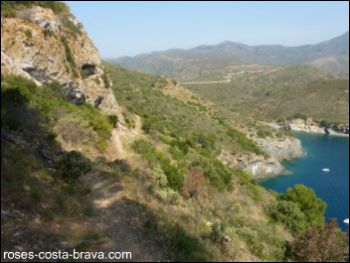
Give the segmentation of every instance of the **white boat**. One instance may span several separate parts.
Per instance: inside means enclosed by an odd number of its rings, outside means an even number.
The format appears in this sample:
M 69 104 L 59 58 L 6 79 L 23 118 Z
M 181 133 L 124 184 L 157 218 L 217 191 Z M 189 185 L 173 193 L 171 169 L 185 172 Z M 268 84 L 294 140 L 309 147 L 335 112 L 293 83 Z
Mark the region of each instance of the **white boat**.
M 345 224 L 349 224 L 349 218 L 348 218 L 344 220 L 344 222 Z
M 329 168 L 323 168 L 322 171 L 327 173 L 331 171 L 330 170 Z

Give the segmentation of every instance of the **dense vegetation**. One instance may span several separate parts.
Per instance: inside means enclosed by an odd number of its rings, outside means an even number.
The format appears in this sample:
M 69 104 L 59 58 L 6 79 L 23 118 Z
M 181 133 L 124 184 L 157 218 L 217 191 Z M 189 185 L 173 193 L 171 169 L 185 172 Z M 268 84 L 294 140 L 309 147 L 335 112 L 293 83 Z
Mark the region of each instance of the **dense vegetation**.
M 285 193 L 281 194 L 276 202 L 272 206 L 270 212 L 271 216 L 274 220 L 282 222 L 288 226 L 293 232 L 298 234 L 302 233 L 311 226 L 319 226 L 323 224 L 325 216 L 326 204 L 322 200 L 318 198 L 313 190 L 308 188 L 303 185 L 297 185 L 293 188 L 289 188 Z

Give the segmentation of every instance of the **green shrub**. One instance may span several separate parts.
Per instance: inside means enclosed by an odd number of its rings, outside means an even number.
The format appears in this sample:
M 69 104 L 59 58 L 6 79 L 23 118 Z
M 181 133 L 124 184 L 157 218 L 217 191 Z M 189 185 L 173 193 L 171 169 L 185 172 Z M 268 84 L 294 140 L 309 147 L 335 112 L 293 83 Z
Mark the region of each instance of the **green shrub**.
M 319 198 L 317 196 L 314 190 L 303 185 L 299 184 L 294 187 L 295 188 L 290 188 L 283 194 L 280 197 L 281 200 L 293 202 L 298 205 L 301 211 L 305 214 L 308 224 L 313 225 L 322 225 L 325 219 L 326 203 Z
M 240 184 L 243 185 L 247 185 L 252 184 L 256 185 L 256 182 L 254 178 L 250 174 L 243 170 L 239 170 L 235 171 L 235 176 L 237 176 L 240 180 Z
M 166 187 L 168 186 L 168 182 L 167 177 L 164 172 L 160 166 L 161 165 L 158 165 L 153 168 L 152 168 L 150 172 L 150 176 L 155 183 L 160 187 Z
M 144 118 L 142 124 L 142 129 L 145 133 L 149 134 L 152 129 L 152 120 L 151 120 L 148 118 Z
M 172 146 L 169 148 L 169 152 L 175 160 L 179 161 L 183 159 L 185 156 L 183 152 L 176 146 Z
M 271 131 L 265 130 L 258 130 L 257 132 L 257 136 L 261 138 L 272 137 L 272 135 Z
M 215 242 L 217 242 L 222 243 L 223 241 L 225 231 L 226 227 L 227 226 L 223 223 L 222 223 L 216 222 L 218 223 L 214 223 L 211 227 L 211 229 L 210 238 Z
M 114 115 L 109 115 L 108 117 L 109 123 L 114 127 L 112 128 L 116 128 L 118 123 L 118 116 Z
M 206 149 L 211 150 L 215 150 L 215 144 L 216 140 L 215 135 L 207 133 L 207 134 L 199 132 L 194 132 L 191 138 L 191 143 L 192 141 L 193 145 L 198 145 L 203 148 Z
M 179 167 L 176 167 L 171 164 L 170 160 L 166 158 L 163 154 L 156 150 L 156 149 L 151 142 L 142 139 L 134 142 L 132 147 L 137 153 L 141 154 L 144 159 L 148 162 L 152 169 L 158 165 L 159 165 L 166 176 L 169 187 L 176 191 L 180 190 L 184 182 L 184 177 L 182 171 L 180 171 Z
M 226 189 L 227 190 L 232 190 L 232 175 L 233 173 L 231 169 L 222 164 L 222 162 L 214 158 L 208 158 L 210 159 L 202 158 L 201 160 L 193 162 L 190 167 L 191 169 L 196 168 L 197 168 L 203 171 L 204 176 L 209 180 L 211 184 L 217 187 L 218 189 L 222 191 Z
M 176 191 L 179 191 L 182 187 L 184 183 L 184 176 L 181 172 L 178 167 L 173 166 L 168 159 L 164 159 L 161 163 L 161 167 L 165 174 L 166 175 L 169 187 Z
M 270 210 L 270 214 L 273 219 L 277 222 L 280 222 L 284 224 L 292 231 L 296 234 L 299 234 L 306 230 L 307 224 L 307 220 L 304 213 L 302 212 L 296 203 L 288 201 L 280 200 L 281 201 L 277 201 L 271 206 Z
M 132 170 L 129 164 L 126 160 L 116 160 L 110 164 L 111 168 L 112 168 L 114 173 L 116 173 L 126 175 L 130 175 L 132 174 Z
M 60 171 L 62 174 L 63 179 L 69 182 L 73 181 L 77 179 L 82 175 L 88 173 L 91 169 L 91 162 L 80 153 L 76 151 L 72 151 L 67 153 L 66 153 L 61 156 L 58 163 L 58 167 Z

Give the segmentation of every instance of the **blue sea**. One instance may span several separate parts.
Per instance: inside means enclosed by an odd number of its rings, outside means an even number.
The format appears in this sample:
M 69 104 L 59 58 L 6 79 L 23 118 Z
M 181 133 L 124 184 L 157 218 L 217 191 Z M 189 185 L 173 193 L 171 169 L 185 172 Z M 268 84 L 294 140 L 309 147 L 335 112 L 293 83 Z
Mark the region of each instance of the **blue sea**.
M 292 187 L 296 184 L 303 184 L 315 190 L 318 196 L 326 202 L 328 206 L 326 213 L 326 219 L 337 218 L 340 226 L 345 230 L 349 227 L 343 223 L 345 218 L 349 218 L 349 137 L 343 137 L 320 135 L 305 133 L 295 133 L 294 135 L 301 140 L 304 150 L 306 151 L 306 155 L 300 158 L 285 162 L 284 165 L 291 173 L 287 175 L 283 175 L 262 181 L 261 185 L 278 192 L 284 192 L 288 187 Z M 323 168 L 329 168 L 331 172 L 327 173 L 322 171 Z

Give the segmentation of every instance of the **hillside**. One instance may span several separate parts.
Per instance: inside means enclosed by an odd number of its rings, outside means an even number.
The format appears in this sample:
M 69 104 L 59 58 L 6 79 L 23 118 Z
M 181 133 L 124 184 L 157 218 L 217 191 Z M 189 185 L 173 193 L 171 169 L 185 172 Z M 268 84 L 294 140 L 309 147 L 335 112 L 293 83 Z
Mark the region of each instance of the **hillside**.
M 349 31 L 344 34 L 329 40 L 313 45 L 306 45 L 294 47 L 288 47 L 277 45 L 251 46 L 240 43 L 232 42 L 227 41 L 214 46 L 201 46 L 186 50 L 177 49 L 140 55 L 135 57 L 123 57 L 111 60 L 110 61 L 131 69 L 153 74 L 170 76 L 180 80 L 191 80 L 210 77 L 214 74 L 223 73 L 230 66 L 240 64 L 259 64 L 282 65 L 310 64 L 325 72 L 345 77 L 349 76 Z
M 228 83 L 208 84 L 186 84 L 185 86 L 197 93 L 234 113 L 238 113 L 260 119 L 271 120 L 291 118 L 296 115 L 301 114 L 320 120 L 335 121 L 345 123 L 349 123 L 349 100 L 348 96 L 349 88 L 349 81 L 345 79 L 334 79 L 312 67 L 303 65 L 284 68 L 278 68 L 272 73 L 269 68 L 260 66 L 262 72 L 254 73 L 247 70 L 243 74 L 232 76 L 232 80 Z
M 131 252 L 118 260 L 175 262 L 182 261 L 252 261 L 301 261 L 299 242 L 312 231 L 325 233 L 321 238 L 331 236 L 337 246 L 336 258 L 342 261 L 348 260 L 348 236 L 340 231 L 335 224 L 325 224 L 325 203 L 309 188 L 299 184 L 282 195 L 269 191 L 257 183 L 257 179 L 286 172 L 280 162 L 303 155 L 301 143 L 287 131 L 275 129 L 251 117 L 233 113 L 224 105 L 219 105 L 170 78 L 144 74 L 106 63 L 101 62 L 98 52 L 81 23 L 71 14 L 65 3 L 56 1 L 2 1 L 1 40 L 1 240 L 2 261 L 8 261 L 6 251 L 23 252 L 59 251 L 104 252 L 102 262 L 113 260 L 104 257 L 110 252 Z M 57 259 L 52 258 L 46 261 L 93 261 L 89 259 L 68 257 Z M 311 68 L 309 83 L 319 78 L 318 73 Z M 307 68 L 295 69 L 295 75 L 306 72 Z M 266 69 L 271 73 L 282 69 L 276 66 Z

